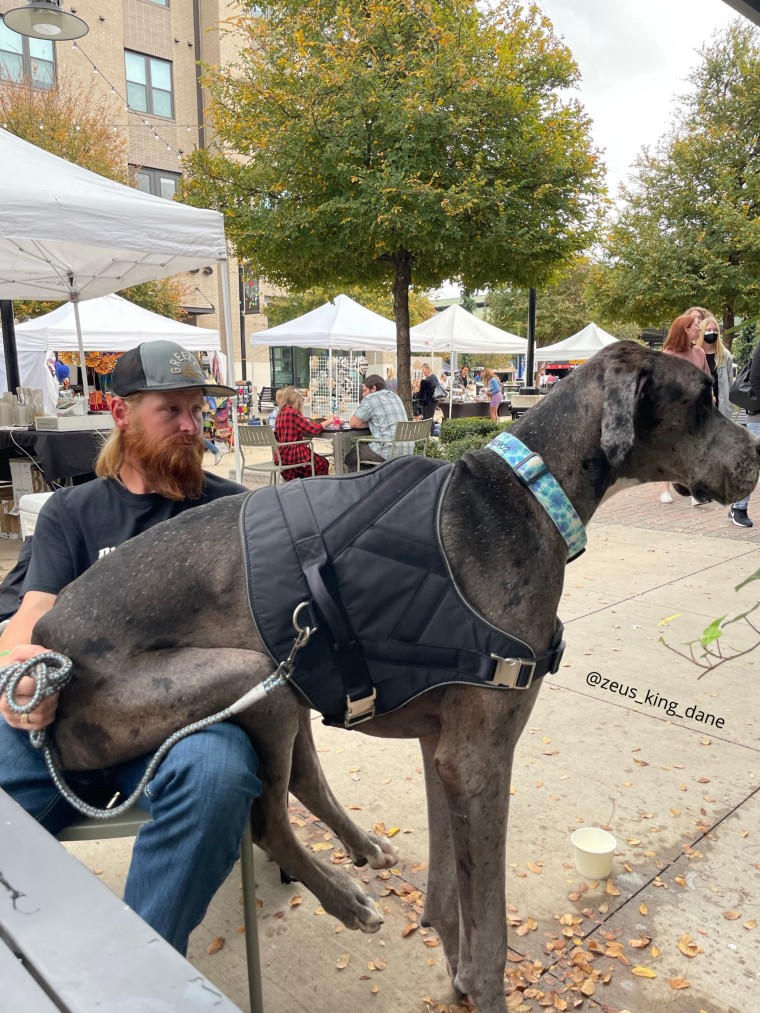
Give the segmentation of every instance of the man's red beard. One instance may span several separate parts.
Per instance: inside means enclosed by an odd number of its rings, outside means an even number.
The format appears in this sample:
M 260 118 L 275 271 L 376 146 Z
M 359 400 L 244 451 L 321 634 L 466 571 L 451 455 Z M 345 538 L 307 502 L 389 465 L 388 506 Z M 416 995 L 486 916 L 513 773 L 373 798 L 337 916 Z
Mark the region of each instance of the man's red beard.
M 148 437 L 136 418 L 132 427 L 123 433 L 125 453 L 130 463 L 140 471 L 151 490 L 173 501 L 180 501 L 200 498 L 204 487 L 204 474 L 202 466 L 204 447 L 200 436 L 193 437 L 186 434 L 176 435 L 158 443 Z

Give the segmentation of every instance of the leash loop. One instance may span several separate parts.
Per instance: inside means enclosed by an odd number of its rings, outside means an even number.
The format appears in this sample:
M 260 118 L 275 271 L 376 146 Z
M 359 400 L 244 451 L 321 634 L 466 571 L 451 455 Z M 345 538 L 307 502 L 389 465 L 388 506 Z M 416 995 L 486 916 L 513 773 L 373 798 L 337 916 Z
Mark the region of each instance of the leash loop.
M 273 690 L 284 685 L 292 675 L 297 654 L 308 642 L 316 627 L 301 627 L 298 623 L 300 611 L 310 603 L 302 602 L 294 610 L 292 620 L 296 635 L 288 655 L 267 678 L 223 710 L 188 725 L 174 733 L 159 747 L 131 795 L 121 804 L 103 809 L 92 806 L 74 794 L 63 778 L 59 757 L 45 729 L 29 731 L 31 746 L 42 750 L 45 762 L 54 784 L 61 795 L 72 807 L 88 818 L 112 819 L 132 808 L 141 796 L 167 752 L 178 742 L 189 735 L 226 720 L 264 699 Z M 23 715 L 32 712 L 45 697 L 61 692 L 73 679 L 71 659 L 54 652 L 45 652 L 28 661 L 15 663 L 0 669 L 0 696 L 4 693 L 11 711 Z M 35 689 L 28 704 L 17 704 L 15 697 L 19 681 L 27 674 L 35 679 Z

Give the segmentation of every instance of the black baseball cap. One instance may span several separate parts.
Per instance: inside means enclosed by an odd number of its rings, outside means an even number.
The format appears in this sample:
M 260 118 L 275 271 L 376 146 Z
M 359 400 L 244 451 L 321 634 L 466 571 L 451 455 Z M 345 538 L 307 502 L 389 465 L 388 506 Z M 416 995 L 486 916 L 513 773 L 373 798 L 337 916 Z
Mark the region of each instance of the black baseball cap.
M 125 397 L 138 392 L 169 391 L 192 388 L 198 388 L 210 396 L 232 396 L 237 394 L 236 390 L 230 387 L 210 382 L 204 373 L 195 354 L 170 341 L 156 340 L 142 343 L 121 356 L 114 367 L 112 375 L 112 391 L 116 396 Z

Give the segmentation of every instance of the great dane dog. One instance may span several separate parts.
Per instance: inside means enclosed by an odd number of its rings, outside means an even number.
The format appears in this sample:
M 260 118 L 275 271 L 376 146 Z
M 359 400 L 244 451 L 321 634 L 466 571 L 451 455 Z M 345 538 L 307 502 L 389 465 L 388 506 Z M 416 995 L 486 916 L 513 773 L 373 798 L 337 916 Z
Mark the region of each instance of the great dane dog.
M 53 733 L 65 768 L 101 768 L 156 749 L 177 728 L 227 706 L 274 669 L 250 619 L 237 529 L 242 497 L 231 497 L 186 513 L 127 542 L 67 588 L 34 630 L 34 641 L 73 658 L 76 680 L 63 694 Z M 513 751 L 539 692 L 540 679 L 523 691 L 450 684 L 422 693 L 400 709 L 359 725 L 362 732 L 383 737 L 419 737 L 423 751 L 429 814 L 430 851 L 425 920 L 441 937 L 456 994 L 466 994 L 481 1013 L 504 1013 L 507 940 L 505 901 L 505 842 Z M 541 455 L 585 524 L 616 482 L 673 482 L 680 493 L 728 504 L 753 491 L 758 478 L 758 442 L 715 410 L 708 379 L 689 363 L 623 341 L 599 352 L 511 428 L 526 446 Z M 495 627 L 519 635 L 539 654 L 550 648 L 568 553 L 557 528 L 525 485 L 494 452 L 483 450 L 465 455 L 455 466 L 438 513 L 441 545 L 452 575 L 468 606 Z M 310 729 L 310 713 L 291 690 L 283 687 L 235 719 L 249 733 L 262 760 L 263 793 L 254 814 L 260 845 L 289 873 L 317 895 L 325 909 L 350 927 L 374 932 L 382 922 L 374 904 L 341 869 L 319 863 L 294 837 L 287 818 L 288 789 L 339 835 L 355 863 L 380 868 L 393 864 L 394 849 L 355 826 L 331 793 L 322 776 Z M 355 482 L 358 478 L 313 481 Z

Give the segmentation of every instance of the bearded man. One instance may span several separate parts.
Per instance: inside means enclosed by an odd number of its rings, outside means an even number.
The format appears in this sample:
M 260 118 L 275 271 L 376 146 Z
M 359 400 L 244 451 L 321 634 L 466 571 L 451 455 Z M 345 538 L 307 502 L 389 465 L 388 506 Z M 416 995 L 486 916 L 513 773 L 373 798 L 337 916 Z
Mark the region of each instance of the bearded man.
M 35 622 L 52 607 L 61 589 L 126 540 L 190 508 L 245 491 L 242 486 L 203 472 L 202 416 L 205 393 L 233 395 L 233 389 L 209 384 L 195 356 L 171 341 L 145 342 L 121 357 L 114 368 L 111 413 L 116 426 L 96 463 L 97 480 L 58 491 L 45 503 L 37 521 L 21 605 L 0 639 L 1 664 L 26 660 L 45 650 L 44 645 L 31 643 Z M 261 793 L 257 756 L 247 736 L 236 726 L 226 722 L 189 736 L 170 749 L 138 803 L 153 816 L 138 833 L 125 889 L 125 902 L 181 953 L 186 953 L 189 934 L 202 920 L 211 899 L 234 865 L 252 802 Z M 48 697 L 25 719 L 9 710 L 5 696 L 0 698 L 0 786 L 53 834 L 81 817 L 56 790 L 39 751 L 31 747 L 27 732 L 47 726 L 54 718 L 58 697 Z M 103 806 L 116 792 L 128 798 L 143 774 L 151 757 L 144 757 L 107 770 L 65 775 L 75 793 Z M 28 676 L 19 685 L 16 700 L 23 705 L 31 696 L 34 681 Z M 133 594 L 140 595 L 138 574 Z

